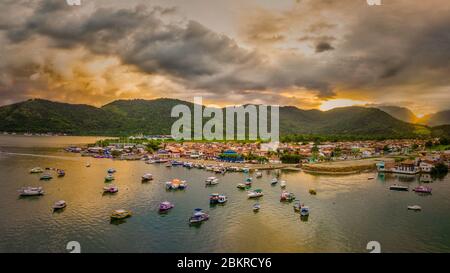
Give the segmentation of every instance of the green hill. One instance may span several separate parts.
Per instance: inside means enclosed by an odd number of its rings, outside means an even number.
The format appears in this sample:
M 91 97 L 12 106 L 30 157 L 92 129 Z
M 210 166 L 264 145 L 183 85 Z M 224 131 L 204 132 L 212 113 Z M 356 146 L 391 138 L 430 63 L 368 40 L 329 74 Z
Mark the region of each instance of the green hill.
M 443 111 L 435 113 L 436 114 L 427 115 L 420 119 L 419 122 L 419 123 L 424 124 L 426 124 L 430 126 L 435 126 L 446 125 L 450 124 L 450 110 L 446 110 L 448 111 Z
M 171 127 L 176 118 L 170 118 L 171 111 L 174 106 L 180 104 L 185 104 L 192 110 L 194 105 L 192 103 L 171 99 L 141 100 L 118 100 L 99 108 L 87 105 L 61 103 L 38 99 L 34 99 L 6 106 L 0 107 L 0 131 L 29 132 L 37 133 L 54 132 L 78 135 L 129 135 L 141 133 L 146 134 L 170 134 Z M 319 135 L 332 135 L 362 137 L 410 137 L 430 135 L 429 127 L 403 122 L 376 108 L 358 107 L 343 107 L 324 112 L 317 110 L 304 110 L 290 106 L 280 107 L 280 135 L 312 134 Z

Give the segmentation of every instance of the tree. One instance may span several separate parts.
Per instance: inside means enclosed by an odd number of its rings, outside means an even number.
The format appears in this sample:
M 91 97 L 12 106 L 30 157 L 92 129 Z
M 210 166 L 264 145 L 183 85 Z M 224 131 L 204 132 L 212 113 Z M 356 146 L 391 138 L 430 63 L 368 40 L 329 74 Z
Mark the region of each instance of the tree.
M 431 173 L 433 175 L 441 176 L 445 176 L 448 172 L 448 166 L 446 164 L 442 163 L 438 163 L 432 168 Z
M 440 140 L 440 145 L 448 145 L 450 144 L 450 140 L 448 138 L 444 137 L 443 136 Z

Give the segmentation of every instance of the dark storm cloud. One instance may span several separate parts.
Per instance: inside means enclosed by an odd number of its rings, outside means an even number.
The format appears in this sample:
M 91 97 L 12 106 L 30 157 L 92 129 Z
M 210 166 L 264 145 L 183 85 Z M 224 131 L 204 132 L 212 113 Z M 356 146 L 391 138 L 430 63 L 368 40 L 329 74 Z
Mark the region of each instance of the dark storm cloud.
M 277 92 L 286 89 L 306 89 L 314 91 L 318 98 L 331 98 L 337 94 L 337 89 L 363 89 L 369 95 L 373 96 L 387 88 L 393 89 L 399 86 L 419 85 L 426 90 L 450 86 L 450 22 L 448 1 L 432 0 L 428 3 L 413 3 L 403 0 L 396 0 L 380 7 L 369 7 L 359 1 L 303 0 L 298 8 L 284 12 L 265 10 L 245 17 L 247 21 L 242 22 L 244 38 L 251 46 L 245 48 L 227 35 L 216 33 L 199 22 L 191 20 L 171 21 L 164 16 L 176 14 L 177 8 L 152 7 L 147 4 L 121 8 L 113 6 L 107 7 L 88 0 L 79 8 L 69 7 L 63 0 L 31 1 L 24 0 L 12 1 L 5 0 L 0 3 L 0 55 L 16 55 L 0 65 L 1 97 L 16 96 L 8 87 L 15 85 L 20 93 L 31 92 L 25 87 L 36 85 L 29 77 L 40 64 L 40 57 L 27 58 L 21 56 L 49 48 L 57 50 L 84 48 L 95 55 L 114 56 L 126 65 L 130 65 L 149 75 L 162 75 L 188 89 L 193 89 L 219 99 L 227 94 L 241 94 L 256 100 L 261 93 L 268 98 L 282 98 L 274 95 L 268 96 L 266 91 Z M 304 42 L 320 54 L 287 51 L 277 46 L 293 43 L 302 47 Z M 20 51 L 15 48 L 22 44 L 29 44 L 28 51 Z M 33 45 L 33 41 L 43 39 L 48 43 Z

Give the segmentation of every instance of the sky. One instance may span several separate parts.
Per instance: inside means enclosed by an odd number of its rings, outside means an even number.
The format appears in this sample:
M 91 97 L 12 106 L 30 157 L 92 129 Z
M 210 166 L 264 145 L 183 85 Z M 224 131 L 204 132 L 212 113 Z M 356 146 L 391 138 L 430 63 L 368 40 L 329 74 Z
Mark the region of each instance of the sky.
M 290 105 L 305 109 L 327 110 L 336 107 L 354 105 L 393 105 L 407 107 L 419 115 L 450 109 L 450 2 L 446 0 L 413 1 L 407 0 L 382 0 L 382 6 L 369 6 L 366 0 L 226 0 L 81 0 L 81 6 L 68 6 L 65 0 L 1 0 L 0 8 L 0 106 L 32 98 L 41 98 L 72 103 L 82 103 L 100 106 L 118 99 L 150 99 L 166 97 L 192 101 L 195 96 L 202 96 L 205 103 L 224 106 L 251 103 Z

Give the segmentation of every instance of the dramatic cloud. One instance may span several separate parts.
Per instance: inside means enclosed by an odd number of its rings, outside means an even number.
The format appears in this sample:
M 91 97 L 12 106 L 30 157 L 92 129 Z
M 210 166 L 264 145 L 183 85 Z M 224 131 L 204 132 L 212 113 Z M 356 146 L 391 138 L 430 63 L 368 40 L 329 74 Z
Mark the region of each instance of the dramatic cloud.
M 203 95 L 208 102 L 220 104 L 249 102 L 291 104 L 309 108 L 317 108 L 326 100 L 343 98 L 378 103 L 404 104 L 419 112 L 430 112 L 447 107 L 450 103 L 450 16 L 450 4 L 445 0 L 431 0 L 426 3 L 397 0 L 385 1 L 381 7 L 370 7 L 363 1 L 344 0 L 338 1 L 320 0 L 286 1 L 264 4 L 259 1 L 247 1 L 241 9 L 234 0 L 218 5 L 211 13 L 226 13 L 222 17 L 236 18 L 235 31 L 219 32 L 208 26 L 221 27 L 212 17 L 199 17 L 186 1 L 172 1 L 172 6 L 164 5 L 164 1 L 154 2 L 134 0 L 126 3 L 122 1 L 84 1 L 81 7 L 72 7 L 59 0 L 37 1 L 20 0 L 16 1 L 7 0 L 0 3 L 0 104 L 4 104 L 32 97 L 44 97 L 67 101 L 100 104 L 119 98 L 151 98 L 165 96 L 188 99 L 195 95 Z M 198 3 L 214 7 L 210 2 Z

